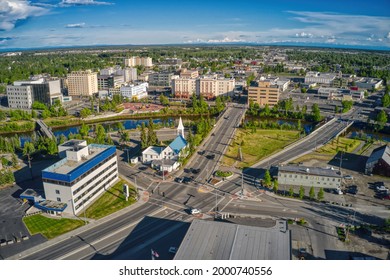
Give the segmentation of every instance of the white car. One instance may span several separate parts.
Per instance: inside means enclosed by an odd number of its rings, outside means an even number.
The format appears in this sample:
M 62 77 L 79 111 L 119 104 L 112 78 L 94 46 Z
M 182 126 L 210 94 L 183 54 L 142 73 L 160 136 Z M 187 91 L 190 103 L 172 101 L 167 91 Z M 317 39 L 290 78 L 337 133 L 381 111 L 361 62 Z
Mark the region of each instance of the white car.
M 383 186 L 377 186 L 376 189 L 378 191 L 386 191 L 390 190 L 386 187 L 382 185 Z
M 192 210 L 191 208 L 191 213 L 192 215 L 199 214 L 200 214 L 200 210 L 195 208 L 193 208 Z
M 343 193 L 341 189 L 338 188 L 334 190 L 336 194 L 340 195 L 344 194 Z
M 343 179 L 349 180 L 353 180 L 353 176 L 351 175 L 347 175 L 343 177 L 345 178 Z

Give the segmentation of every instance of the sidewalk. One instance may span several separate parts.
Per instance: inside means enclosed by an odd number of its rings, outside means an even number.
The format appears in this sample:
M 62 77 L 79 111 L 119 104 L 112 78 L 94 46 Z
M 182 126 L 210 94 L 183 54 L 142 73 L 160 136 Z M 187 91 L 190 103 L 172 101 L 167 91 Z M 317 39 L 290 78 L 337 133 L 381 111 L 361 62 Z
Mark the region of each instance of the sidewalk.
M 29 255 L 35 253 L 48 247 L 55 244 L 73 237 L 104 223 L 110 220 L 114 219 L 139 207 L 146 203 L 149 199 L 149 192 L 143 191 L 140 196 L 138 200 L 133 204 L 116 212 L 112 214 L 97 220 L 88 219 L 89 223 L 86 225 L 69 232 L 38 245 L 11 257 L 6 259 L 13 260 L 20 259 Z M 76 217 L 82 220 L 84 219 L 81 217 Z M 76 216 L 71 216 L 74 218 Z

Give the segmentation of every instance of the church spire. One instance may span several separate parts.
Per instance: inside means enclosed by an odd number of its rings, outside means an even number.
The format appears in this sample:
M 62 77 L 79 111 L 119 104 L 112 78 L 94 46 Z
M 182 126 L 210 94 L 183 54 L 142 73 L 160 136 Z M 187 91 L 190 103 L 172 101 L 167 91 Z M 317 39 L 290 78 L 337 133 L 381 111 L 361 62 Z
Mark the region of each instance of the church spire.
M 181 135 L 184 139 L 184 128 L 181 117 L 180 116 L 179 123 L 177 129 L 177 135 Z

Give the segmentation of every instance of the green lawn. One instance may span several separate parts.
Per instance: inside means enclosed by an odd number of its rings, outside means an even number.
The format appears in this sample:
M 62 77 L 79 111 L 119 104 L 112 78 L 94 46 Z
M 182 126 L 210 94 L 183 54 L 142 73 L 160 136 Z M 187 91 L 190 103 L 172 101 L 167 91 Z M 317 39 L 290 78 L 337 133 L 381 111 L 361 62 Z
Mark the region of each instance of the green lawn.
M 363 142 L 360 140 L 347 138 L 343 137 L 339 137 L 338 140 L 335 139 L 331 142 L 325 145 L 314 152 L 303 156 L 293 161 L 295 163 L 307 161 L 312 159 L 316 159 L 320 161 L 325 161 L 327 162 L 333 159 L 337 154 L 339 150 L 344 152 L 351 153 Z
M 226 166 L 233 166 L 236 162 L 236 166 L 242 168 L 251 166 L 257 162 L 273 153 L 283 149 L 287 145 L 297 140 L 299 136 L 299 131 L 267 130 L 263 130 L 259 129 L 253 133 L 249 130 L 239 129 L 236 134 L 223 159 L 222 164 Z M 239 146 L 243 139 L 244 143 L 242 149 L 243 162 L 239 161 L 238 162 Z
M 113 186 L 109 189 L 96 201 L 92 205 L 86 209 L 86 218 L 98 219 L 113 213 L 134 203 L 135 201 L 136 191 L 134 187 L 129 185 L 130 196 L 127 202 L 123 193 L 123 185 L 125 182 L 121 180 Z M 83 211 L 78 214 L 82 218 L 84 214 Z
M 50 239 L 75 229 L 85 224 L 85 222 L 81 220 L 70 219 L 64 218 L 49 218 L 42 215 L 35 215 L 27 217 L 22 218 L 31 235 L 35 234 L 40 233 L 47 238 Z

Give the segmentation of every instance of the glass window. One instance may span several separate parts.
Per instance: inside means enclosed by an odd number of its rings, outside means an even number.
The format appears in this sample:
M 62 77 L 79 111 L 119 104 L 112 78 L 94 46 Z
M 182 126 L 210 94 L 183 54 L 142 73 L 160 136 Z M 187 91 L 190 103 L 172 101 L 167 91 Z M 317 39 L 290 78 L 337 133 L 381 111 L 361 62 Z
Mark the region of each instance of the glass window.
M 61 198 L 57 197 L 57 201 L 60 202 L 61 202 Z
M 58 190 L 56 190 L 56 194 L 60 194 L 60 191 Z

